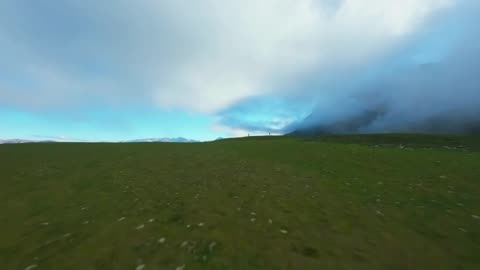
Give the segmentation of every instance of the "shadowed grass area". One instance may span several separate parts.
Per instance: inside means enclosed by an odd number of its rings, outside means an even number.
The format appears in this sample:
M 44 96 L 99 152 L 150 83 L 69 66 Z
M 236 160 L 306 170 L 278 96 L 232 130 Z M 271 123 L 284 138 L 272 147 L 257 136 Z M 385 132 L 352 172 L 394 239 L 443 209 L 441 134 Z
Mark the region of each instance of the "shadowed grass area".
M 418 149 L 421 148 L 428 149 L 433 148 L 438 149 L 480 151 L 480 140 L 475 136 L 442 136 L 423 134 L 373 134 L 371 135 L 333 135 L 317 137 L 304 137 L 305 140 L 310 141 L 317 141 L 337 143 L 369 145 L 376 147 L 382 146 L 383 147 L 394 147 L 409 148 L 409 147 Z
M 0 219 L 0 269 L 22 269 L 36 265 L 36 269 L 134 269 L 143 265 L 145 269 L 229 269 L 480 269 L 480 154 L 477 150 L 480 138 L 413 135 L 373 135 L 300 138 L 290 137 L 255 137 L 194 144 L 152 143 L 122 144 L 82 144 L 78 143 L 0 145 L 0 199 L 3 206 Z

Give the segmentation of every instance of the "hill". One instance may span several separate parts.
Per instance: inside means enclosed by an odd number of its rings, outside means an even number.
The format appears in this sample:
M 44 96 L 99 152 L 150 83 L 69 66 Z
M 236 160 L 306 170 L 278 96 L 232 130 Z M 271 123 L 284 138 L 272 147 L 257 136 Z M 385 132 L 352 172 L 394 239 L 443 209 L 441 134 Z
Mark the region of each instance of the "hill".
M 398 124 L 388 125 L 389 121 L 384 120 L 389 111 L 383 106 L 377 107 L 379 108 L 366 110 L 350 115 L 345 115 L 342 117 L 329 119 L 322 116 L 322 111 L 315 111 L 307 117 L 292 131 L 287 135 L 298 136 L 309 136 L 349 134 L 384 133 L 399 133 L 410 134 L 414 133 L 427 134 L 473 135 L 480 135 L 480 121 L 478 117 L 470 118 L 454 114 L 447 116 L 441 116 L 431 117 L 424 119 L 413 119 L 407 123 L 403 123 L 400 116 Z

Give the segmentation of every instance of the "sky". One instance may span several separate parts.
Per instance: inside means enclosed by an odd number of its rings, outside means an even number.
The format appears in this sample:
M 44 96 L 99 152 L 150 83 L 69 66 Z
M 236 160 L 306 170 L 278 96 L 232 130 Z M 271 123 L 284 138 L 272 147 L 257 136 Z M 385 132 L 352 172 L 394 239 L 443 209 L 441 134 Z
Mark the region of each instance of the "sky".
M 0 139 L 20 139 L 72 141 L 113 141 L 180 136 L 203 141 L 223 137 L 288 133 L 296 129 L 329 125 L 350 120 L 369 111 L 382 111 L 372 120 L 347 132 L 411 132 L 468 133 L 480 119 L 480 62 L 480 3 L 475 0 L 223 0 L 188 1 L 184 0 L 48 0 L 42 1 L 0 0 Z

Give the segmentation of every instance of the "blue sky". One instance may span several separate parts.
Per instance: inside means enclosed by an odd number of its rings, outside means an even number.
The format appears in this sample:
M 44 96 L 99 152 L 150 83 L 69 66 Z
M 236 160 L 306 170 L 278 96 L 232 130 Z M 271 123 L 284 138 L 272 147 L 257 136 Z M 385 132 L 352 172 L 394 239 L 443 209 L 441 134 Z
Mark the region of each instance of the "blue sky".
M 443 113 L 465 107 L 465 114 L 474 115 L 480 102 L 474 73 L 456 71 L 476 68 L 465 59 L 475 59 L 479 53 L 477 34 L 479 4 L 472 0 L 316 0 L 273 0 L 257 1 L 211 0 L 203 1 L 49 0 L 45 1 L 5 0 L 0 2 L 0 119 L 0 139 L 49 139 L 77 141 L 112 141 L 159 137 L 184 137 L 200 140 L 268 133 L 282 134 L 300 125 L 307 116 L 314 114 L 315 123 L 338 120 L 377 104 L 380 96 L 389 105 L 391 116 L 406 122 L 424 121 Z M 436 84 L 427 81 L 428 75 L 419 67 L 435 64 L 441 72 L 455 76 Z M 414 100 L 427 99 L 433 102 L 421 115 L 412 115 L 405 108 L 415 106 Z M 453 90 L 442 87 L 461 80 L 466 84 L 454 88 L 470 98 L 450 98 Z M 385 120 L 372 126 L 394 131 L 405 125 Z M 415 78 L 407 83 L 404 77 Z
M 51 112 L 46 111 L 36 112 L 23 111 L 12 109 L 0 110 L 0 121 L 8 138 L 25 138 L 39 140 L 61 140 L 84 141 L 107 141 L 132 140 L 140 138 L 175 137 L 183 135 L 194 134 L 197 140 L 210 140 L 223 133 L 215 134 L 209 128 L 213 120 L 211 116 L 200 115 L 177 111 L 158 111 L 139 108 L 120 109 L 97 107 L 71 112 L 67 115 L 62 115 L 55 111 Z

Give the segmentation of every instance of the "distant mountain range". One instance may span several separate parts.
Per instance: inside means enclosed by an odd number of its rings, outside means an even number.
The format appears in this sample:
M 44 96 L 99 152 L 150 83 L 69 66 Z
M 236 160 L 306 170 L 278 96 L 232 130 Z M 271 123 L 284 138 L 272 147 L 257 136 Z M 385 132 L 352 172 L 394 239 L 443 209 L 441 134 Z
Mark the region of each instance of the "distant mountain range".
M 39 141 L 33 140 L 13 139 L 9 139 L 1 140 L 0 138 L 0 144 L 13 144 L 30 143 L 51 143 L 56 141 L 48 140 L 43 140 Z
M 168 142 L 185 143 L 189 143 L 200 142 L 198 141 L 181 137 L 173 138 L 168 138 L 164 137 L 166 138 L 152 138 L 140 139 L 123 141 L 119 141 L 119 143 L 131 143 L 152 142 Z M 34 140 L 12 139 L 3 139 L 5 140 L 0 139 L 0 144 L 11 144 L 32 143 L 53 143 L 60 142 L 62 141 L 46 140 Z

